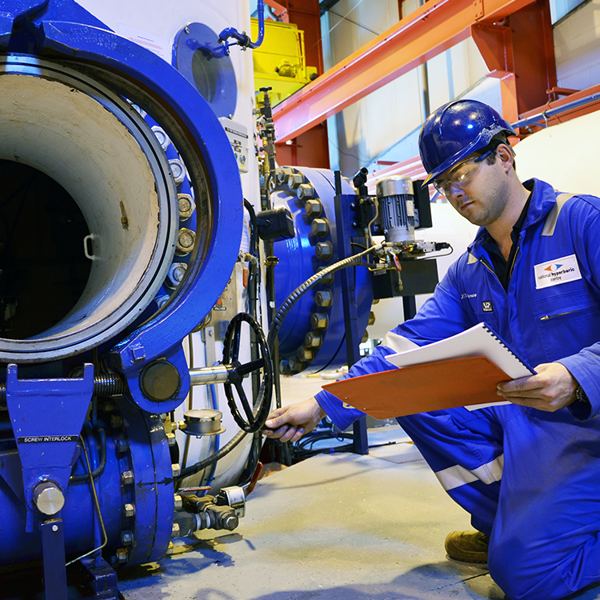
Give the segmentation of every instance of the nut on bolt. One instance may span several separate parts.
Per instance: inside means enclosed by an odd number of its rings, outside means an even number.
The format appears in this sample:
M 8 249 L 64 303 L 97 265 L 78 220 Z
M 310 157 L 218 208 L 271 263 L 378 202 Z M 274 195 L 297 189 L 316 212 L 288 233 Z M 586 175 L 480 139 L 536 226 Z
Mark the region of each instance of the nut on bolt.
M 124 471 L 121 475 L 121 483 L 124 485 L 129 485 L 134 483 L 134 475 L 133 471 L 129 470 L 130 471 Z
M 325 237 L 329 232 L 329 224 L 327 219 L 316 218 L 312 221 L 311 226 L 311 233 L 316 236 L 321 237 Z
M 305 336 L 305 343 L 307 347 L 314 348 L 319 348 L 322 344 L 322 337 L 316 332 L 307 332 Z
M 180 536 L 180 527 L 178 523 L 173 523 L 172 530 L 172 538 L 176 538 Z
M 181 228 L 178 233 L 177 243 L 176 248 L 176 255 L 180 256 L 184 256 L 190 253 L 194 248 L 196 236 L 195 232 L 189 229 L 185 228 Z
M 330 260 L 333 255 L 333 247 L 330 241 L 323 242 L 319 242 L 315 247 L 315 254 L 318 260 Z
M 305 212 L 307 216 L 317 217 L 321 215 L 323 207 L 321 202 L 317 199 L 310 199 L 305 204 Z
M 165 281 L 165 286 L 171 289 L 177 288 L 184 278 L 187 271 L 187 265 L 188 264 L 184 263 L 177 262 L 172 264 L 169 270 L 167 277 Z
M 224 529 L 231 531 L 235 530 L 237 527 L 239 523 L 239 519 L 235 515 L 231 514 L 231 515 L 226 516 L 223 520 L 222 524 Z
M 126 563 L 128 559 L 128 552 L 127 548 L 121 548 L 116 550 L 116 559 L 117 563 L 122 564 Z
M 309 183 L 303 183 L 298 186 L 296 191 L 298 199 L 307 199 L 313 197 L 315 191 L 313 185 Z
M 324 308 L 328 308 L 332 306 L 333 300 L 333 293 L 329 290 L 319 290 L 315 295 L 315 301 L 318 306 Z
M 303 367 L 302 363 L 298 360 L 293 357 L 291 357 L 288 361 L 288 365 L 290 370 L 292 373 L 301 371 Z
M 327 314 L 323 313 L 313 313 L 310 318 L 311 322 L 311 327 L 314 329 L 327 329 L 328 325 L 329 318 Z
M 134 504 L 130 503 L 126 503 L 123 507 L 123 512 L 124 516 L 128 518 L 134 516 L 136 511 L 135 506 Z
M 276 170 L 276 175 L 277 183 L 280 184 L 286 183 L 289 177 L 289 176 L 293 174 L 293 170 L 292 169 L 288 167 L 283 167 L 285 168 L 280 168 Z
M 172 466 L 173 477 L 179 477 L 181 473 L 181 468 L 179 464 L 177 463 L 173 463 Z
M 133 532 L 129 530 L 126 530 L 121 532 L 121 540 L 123 545 L 125 546 L 132 545 L 133 543 L 134 537 Z
M 300 186 L 304 181 L 304 177 L 302 174 L 296 173 L 292 173 L 288 178 L 287 183 L 290 188 L 294 189 Z
M 178 511 L 182 509 L 182 496 L 178 494 L 174 494 L 174 510 Z
M 116 443 L 116 448 L 119 453 L 123 453 L 127 451 L 129 448 L 129 443 L 128 439 L 120 438 L 119 438 Z
M 178 198 L 179 216 L 180 221 L 184 221 L 190 218 L 194 212 L 196 207 L 195 202 L 192 197 L 188 194 L 178 194 Z
M 314 358 L 314 354 L 313 350 L 310 349 L 303 346 L 298 349 L 297 355 L 298 359 L 303 362 L 311 362 Z

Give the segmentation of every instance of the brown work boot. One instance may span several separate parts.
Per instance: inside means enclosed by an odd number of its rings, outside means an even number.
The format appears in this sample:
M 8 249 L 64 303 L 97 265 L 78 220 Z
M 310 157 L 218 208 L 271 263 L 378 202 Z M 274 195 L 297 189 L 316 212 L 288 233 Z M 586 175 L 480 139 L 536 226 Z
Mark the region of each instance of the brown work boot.
M 489 537 L 484 533 L 477 531 L 468 531 L 456 532 L 449 533 L 445 541 L 445 548 L 448 556 L 452 559 L 464 562 L 477 563 L 487 563 L 488 555 Z

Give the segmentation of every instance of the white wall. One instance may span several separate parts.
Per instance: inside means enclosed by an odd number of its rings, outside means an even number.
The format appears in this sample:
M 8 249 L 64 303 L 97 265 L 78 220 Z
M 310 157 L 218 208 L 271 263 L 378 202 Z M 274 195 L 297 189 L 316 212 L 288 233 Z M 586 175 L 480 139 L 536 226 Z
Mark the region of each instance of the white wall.
M 559 87 L 581 90 L 600 83 L 600 0 L 590 0 L 586 3 L 581 5 L 570 14 L 555 25 L 554 35 L 558 82 Z

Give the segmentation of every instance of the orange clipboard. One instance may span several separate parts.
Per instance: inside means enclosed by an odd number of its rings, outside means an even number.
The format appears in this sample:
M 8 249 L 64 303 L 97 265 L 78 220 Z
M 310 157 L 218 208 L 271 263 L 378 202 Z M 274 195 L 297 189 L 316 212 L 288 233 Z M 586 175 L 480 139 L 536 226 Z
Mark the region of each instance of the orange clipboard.
M 450 408 L 473 405 L 502 402 L 506 402 L 506 398 L 496 395 L 496 384 L 512 379 L 485 356 L 474 356 L 429 363 L 351 378 L 323 385 L 323 389 L 331 393 L 343 402 L 377 419 L 385 419 Z

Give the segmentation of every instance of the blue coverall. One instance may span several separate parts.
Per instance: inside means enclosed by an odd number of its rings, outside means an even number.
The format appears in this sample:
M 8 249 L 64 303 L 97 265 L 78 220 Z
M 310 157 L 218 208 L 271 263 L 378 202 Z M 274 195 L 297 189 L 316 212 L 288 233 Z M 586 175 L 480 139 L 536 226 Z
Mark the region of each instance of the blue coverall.
M 373 353 L 352 366 L 346 378 L 395 368 L 384 357 L 399 350 L 401 337 L 422 345 L 452 336 L 483 320 L 530 365 L 557 361 L 567 367 L 589 398 L 589 404 L 578 402 L 552 413 L 510 404 L 472 410 L 458 408 L 398 418 L 400 424 L 413 440 L 451 497 L 471 514 L 473 527 L 490 535 L 488 564 L 491 575 L 511 600 L 552 600 L 564 597 L 600 579 L 600 418 L 596 418 L 600 408 L 600 199 L 592 196 L 560 194 L 544 181 L 531 180 L 523 184 L 533 192 L 520 235 L 509 285 L 506 291 L 493 270 L 492 262 L 483 245 L 488 234 L 482 227 L 468 250 L 453 264 L 430 298 L 414 318 L 393 329 Z M 334 395 L 322 390 L 315 398 L 337 426 L 344 429 L 363 414 L 342 404 Z

